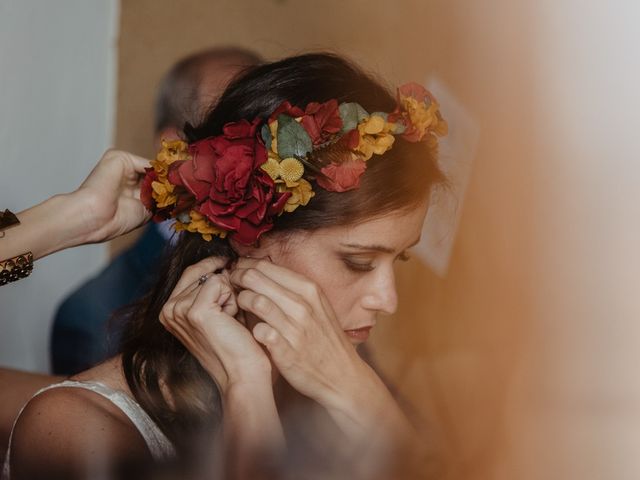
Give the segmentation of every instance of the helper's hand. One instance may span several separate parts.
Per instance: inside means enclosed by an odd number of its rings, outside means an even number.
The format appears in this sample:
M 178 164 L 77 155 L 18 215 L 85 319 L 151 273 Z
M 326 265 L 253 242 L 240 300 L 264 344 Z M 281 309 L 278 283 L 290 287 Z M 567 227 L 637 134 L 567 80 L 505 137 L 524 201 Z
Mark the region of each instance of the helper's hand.
M 151 217 L 139 198 L 140 193 L 139 185 L 141 176 L 150 162 L 145 159 L 123 151 L 109 150 L 103 156 L 96 166 L 79 188 L 71 193 L 56 195 L 39 204 L 18 213 L 20 224 L 5 231 L 0 237 L 0 260 L 10 258 L 28 251 L 32 252 L 35 260 L 55 252 L 87 243 L 95 243 L 109 240 L 132 230 L 141 225 Z
M 187 268 L 178 282 L 160 315 L 160 321 L 194 356 L 217 383 L 224 395 L 234 385 L 255 383 L 261 386 L 267 385 L 271 388 L 271 364 L 266 354 L 245 326 L 235 318 L 238 313 L 235 295 L 229 281 L 227 272 L 213 273 L 221 271 L 227 263 L 227 259 L 211 257 L 203 260 Z
M 145 168 L 150 166 L 148 160 L 127 152 L 116 150 L 108 150 L 103 156 L 86 179 L 78 189 L 70 195 L 76 201 L 83 205 L 82 217 L 86 234 L 86 243 L 94 243 L 109 240 L 129 232 L 149 220 L 150 214 L 140 200 L 140 180 Z

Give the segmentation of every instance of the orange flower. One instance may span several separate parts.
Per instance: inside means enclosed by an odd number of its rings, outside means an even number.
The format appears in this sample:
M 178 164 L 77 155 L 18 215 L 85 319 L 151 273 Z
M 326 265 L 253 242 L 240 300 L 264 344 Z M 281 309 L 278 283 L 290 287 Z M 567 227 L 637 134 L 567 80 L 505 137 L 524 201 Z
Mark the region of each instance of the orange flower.
M 210 224 L 204 216 L 195 210 L 191 210 L 189 214 L 191 221 L 188 223 L 183 223 L 179 221 L 176 221 L 174 227 L 176 231 L 183 231 L 196 232 L 202 234 L 202 237 L 207 241 L 211 241 L 213 236 L 213 235 L 218 236 L 221 238 L 225 238 L 227 234 L 227 231 L 215 227 Z

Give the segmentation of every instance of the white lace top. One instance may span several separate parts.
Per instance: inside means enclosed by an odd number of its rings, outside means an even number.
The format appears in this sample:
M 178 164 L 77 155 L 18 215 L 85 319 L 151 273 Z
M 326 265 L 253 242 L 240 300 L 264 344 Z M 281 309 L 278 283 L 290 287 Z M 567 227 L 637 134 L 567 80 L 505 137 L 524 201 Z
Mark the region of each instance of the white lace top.
M 80 388 L 92 391 L 106 398 L 118 407 L 131 421 L 141 434 L 148 447 L 153 459 L 159 462 L 164 462 L 175 458 L 176 454 L 174 446 L 138 403 L 128 395 L 121 391 L 112 389 L 98 382 L 67 381 L 47 386 L 36 392 L 32 398 L 48 390 L 55 388 Z M 14 422 L 10 436 L 9 443 L 2 471 L 1 480 L 10 480 L 10 456 L 13 431 L 19 417 L 26 406 L 26 403 L 20 411 Z

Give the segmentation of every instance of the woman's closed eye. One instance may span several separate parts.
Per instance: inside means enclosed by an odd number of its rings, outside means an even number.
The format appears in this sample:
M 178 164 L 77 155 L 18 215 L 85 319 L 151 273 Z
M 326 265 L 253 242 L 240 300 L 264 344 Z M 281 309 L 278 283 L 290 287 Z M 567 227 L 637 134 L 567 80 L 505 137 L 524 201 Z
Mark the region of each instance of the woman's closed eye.
M 373 271 L 374 267 L 371 261 L 359 260 L 355 259 L 351 257 L 342 257 L 342 260 L 346 267 L 351 270 L 357 272 L 366 272 Z
M 360 259 L 356 257 L 352 256 L 342 256 L 342 260 L 346 267 L 351 270 L 357 272 L 368 272 L 374 270 L 375 266 L 372 260 L 366 259 Z M 404 262 L 409 261 L 411 257 L 407 251 L 404 251 L 396 256 L 395 260 L 399 260 Z

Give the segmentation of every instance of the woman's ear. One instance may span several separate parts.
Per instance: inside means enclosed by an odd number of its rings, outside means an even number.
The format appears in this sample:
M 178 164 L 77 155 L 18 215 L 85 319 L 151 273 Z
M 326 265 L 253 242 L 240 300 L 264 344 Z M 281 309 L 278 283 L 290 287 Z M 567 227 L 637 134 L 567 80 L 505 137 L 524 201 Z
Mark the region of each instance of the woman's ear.
M 280 242 L 272 235 L 265 235 L 259 239 L 259 246 L 247 246 L 230 239 L 230 243 L 232 247 L 237 253 L 239 257 L 252 258 L 258 259 L 265 258 L 273 258 L 274 252 L 276 248 L 280 248 Z
M 258 248 L 251 246 L 247 246 L 243 244 L 237 242 L 230 238 L 230 243 L 233 249 L 238 255 L 240 257 L 252 257 L 255 252 Z

